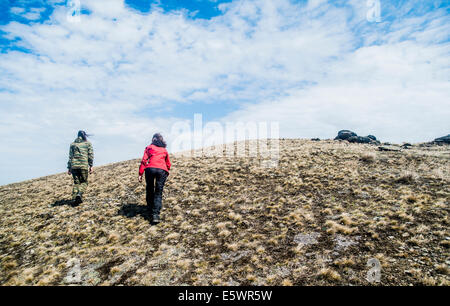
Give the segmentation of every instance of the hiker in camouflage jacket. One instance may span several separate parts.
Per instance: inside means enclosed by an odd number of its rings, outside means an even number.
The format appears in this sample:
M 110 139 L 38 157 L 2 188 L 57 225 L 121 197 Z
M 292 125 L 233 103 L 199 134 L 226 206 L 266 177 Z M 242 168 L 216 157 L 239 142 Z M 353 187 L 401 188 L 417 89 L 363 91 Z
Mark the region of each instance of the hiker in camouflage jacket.
M 82 196 L 87 188 L 88 182 L 88 174 L 91 174 L 93 171 L 93 162 L 94 156 L 92 144 L 87 140 L 88 135 L 83 131 L 79 131 L 77 139 L 71 144 L 69 153 L 68 170 L 68 174 L 73 176 L 74 182 L 72 197 L 76 204 L 82 203 Z

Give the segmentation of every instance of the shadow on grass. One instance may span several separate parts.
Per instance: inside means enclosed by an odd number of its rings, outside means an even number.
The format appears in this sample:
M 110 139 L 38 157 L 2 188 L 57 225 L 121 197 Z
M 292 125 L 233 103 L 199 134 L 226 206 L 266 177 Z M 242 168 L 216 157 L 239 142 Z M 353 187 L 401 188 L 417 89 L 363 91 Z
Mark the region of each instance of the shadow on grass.
M 65 199 L 56 201 L 52 204 L 50 205 L 53 207 L 61 206 L 68 205 L 66 206 L 76 207 L 77 205 L 76 206 L 73 200 L 72 200 Z
M 142 216 L 145 220 L 150 220 L 150 214 L 146 205 L 128 204 L 126 204 L 122 206 L 118 212 L 118 215 L 121 215 L 130 218 L 132 218 L 138 215 Z

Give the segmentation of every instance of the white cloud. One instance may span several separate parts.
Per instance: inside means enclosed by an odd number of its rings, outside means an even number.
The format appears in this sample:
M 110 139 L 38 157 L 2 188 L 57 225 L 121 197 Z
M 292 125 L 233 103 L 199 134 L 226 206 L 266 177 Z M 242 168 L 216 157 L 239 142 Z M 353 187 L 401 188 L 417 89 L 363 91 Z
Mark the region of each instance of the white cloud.
M 13 14 L 17 14 L 15 15 L 21 14 L 25 12 L 25 9 L 21 7 L 12 7 L 10 10 L 10 12 Z
M 68 21 L 66 7 L 57 7 L 48 22 L 27 25 L 13 22 L 0 28 L 10 39 L 21 38 L 17 44 L 32 51 L 28 53 L 13 51 L 0 55 L 0 136 L 9 147 L 2 149 L 2 182 L 61 171 L 64 167 L 69 143 L 78 129 L 85 129 L 95 134 L 96 162 L 100 164 L 137 157 L 154 132 L 159 131 L 169 135 L 171 125 L 178 119 L 172 114 L 154 116 L 152 109 L 170 103 L 207 102 L 219 104 L 234 101 L 242 102 L 242 109 L 226 116 L 223 120 L 280 120 L 281 137 L 333 137 L 339 128 L 350 128 L 361 134 L 372 133 L 387 141 L 422 141 L 448 133 L 448 99 L 449 93 L 448 66 L 449 44 L 445 40 L 449 29 L 444 16 L 437 11 L 413 20 L 407 18 L 394 22 L 386 33 L 386 24 L 369 24 L 365 18 L 365 6 L 356 0 L 353 6 L 336 7 L 324 1 L 310 1 L 307 5 L 291 3 L 287 0 L 236 1 L 220 6 L 224 14 L 210 20 L 190 19 L 183 13 L 165 13 L 157 9 L 146 15 L 126 7 L 122 1 L 85 0 L 81 3 L 90 11 L 90 15 L 82 15 L 79 23 Z M 28 158 L 30 149 L 38 165 L 29 168 L 22 162 Z
M 41 13 L 45 11 L 47 9 L 43 8 L 31 8 L 28 10 L 22 7 L 12 7 L 10 10 L 11 13 L 15 15 L 17 15 L 28 20 L 33 21 L 37 20 L 41 18 Z

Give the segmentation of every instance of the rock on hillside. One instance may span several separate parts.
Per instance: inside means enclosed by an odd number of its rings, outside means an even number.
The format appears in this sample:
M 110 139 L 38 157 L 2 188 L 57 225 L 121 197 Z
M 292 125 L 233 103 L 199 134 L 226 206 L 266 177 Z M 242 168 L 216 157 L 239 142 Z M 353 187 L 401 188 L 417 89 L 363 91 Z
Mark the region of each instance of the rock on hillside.
M 84 203 L 77 207 L 70 206 L 71 178 L 64 173 L 0 187 L 0 284 L 5 285 L 58 285 L 71 283 L 85 285 L 301 285 L 367 285 L 368 262 L 379 262 L 381 266 L 381 285 L 449 285 L 448 254 L 450 242 L 449 223 L 449 148 L 445 146 L 416 147 L 400 152 L 382 152 L 372 145 L 326 141 L 280 140 L 280 158 L 278 168 L 264 168 L 258 158 L 183 157 L 179 155 L 173 156 L 173 167 L 164 192 L 163 222 L 156 226 L 150 226 L 145 206 L 144 185 L 137 182 L 138 159 L 99 167 L 90 179 L 89 190 Z
M 374 144 L 380 144 L 380 143 L 376 138 L 376 137 L 372 135 L 364 136 L 359 136 L 355 133 L 349 130 L 341 130 L 335 138 L 335 140 L 346 140 L 349 142 L 353 143 Z
M 441 137 L 435 139 L 434 142 L 438 144 L 450 144 L 450 133 L 449 135 Z
M 357 136 L 357 134 L 349 130 L 341 130 L 340 132 L 339 130 L 337 137 L 336 135 L 335 140 L 347 140 L 348 138 Z

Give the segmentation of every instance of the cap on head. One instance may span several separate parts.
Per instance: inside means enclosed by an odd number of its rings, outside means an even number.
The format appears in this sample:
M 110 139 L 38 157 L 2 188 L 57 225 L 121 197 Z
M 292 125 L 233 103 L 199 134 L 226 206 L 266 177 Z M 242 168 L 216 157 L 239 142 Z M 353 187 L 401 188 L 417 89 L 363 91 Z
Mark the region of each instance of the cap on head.
M 87 135 L 85 131 L 81 130 L 78 132 L 78 137 L 80 137 L 84 140 L 87 140 Z

